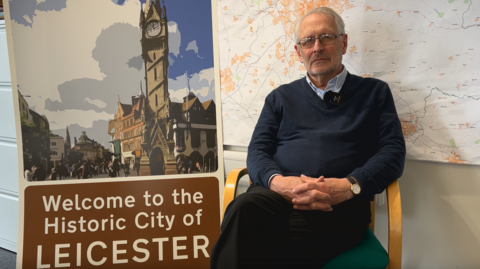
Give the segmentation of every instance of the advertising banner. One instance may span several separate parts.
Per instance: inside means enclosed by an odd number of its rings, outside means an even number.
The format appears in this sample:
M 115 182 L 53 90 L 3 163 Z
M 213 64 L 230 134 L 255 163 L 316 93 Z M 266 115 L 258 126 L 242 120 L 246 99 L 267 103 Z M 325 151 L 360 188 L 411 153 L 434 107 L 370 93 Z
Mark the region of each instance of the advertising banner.
M 19 229 L 17 263 L 18 268 L 56 268 L 67 267 L 90 268 L 209 268 L 210 251 L 220 232 L 220 195 L 223 191 L 224 178 L 217 46 L 215 0 L 195 0 L 109 0 L 13 1 L 6 1 L 6 25 L 13 90 L 17 134 L 19 173 Z

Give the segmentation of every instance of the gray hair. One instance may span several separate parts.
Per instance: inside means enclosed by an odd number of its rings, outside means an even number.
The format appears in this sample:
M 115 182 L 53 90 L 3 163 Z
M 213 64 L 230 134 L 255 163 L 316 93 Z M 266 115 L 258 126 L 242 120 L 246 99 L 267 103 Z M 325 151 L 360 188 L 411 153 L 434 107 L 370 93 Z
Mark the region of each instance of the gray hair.
M 339 32 L 339 34 L 345 34 L 345 24 L 343 20 L 339 14 L 332 9 L 328 7 L 318 7 L 309 11 L 304 15 L 297 20 L 296 22 L 294 34 L 294 40 L 296 44 L 298 41 L 298 34 L 300 27 L 301 23 L 303 22 L 306 17 L 314 13 L 332 15 L 336 23 L 337 29 Z

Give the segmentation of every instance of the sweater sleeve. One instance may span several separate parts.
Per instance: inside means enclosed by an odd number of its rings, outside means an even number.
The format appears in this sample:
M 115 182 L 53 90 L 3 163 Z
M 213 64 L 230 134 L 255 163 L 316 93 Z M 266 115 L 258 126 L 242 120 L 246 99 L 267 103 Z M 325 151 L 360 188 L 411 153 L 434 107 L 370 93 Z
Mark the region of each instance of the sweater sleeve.
M 395 107 L 393 97 L 388 85 L 385 82 L 380 92 L 381 97 L 377 100 L 378 118 L 379 122 L 378 129 L 378 140 L 376 152 L 363 166 L 354 170 L 350 175 L 356 178 L 362 189 L 360 196 L 366 199 L 373 200 L 374 195 L 383 191 L 391 183 L 402 175 L 404 167 L 406 150 L 405 143 L 400 122 Z
M 282 175 L 283 173 L 279 166 L 274 162 L 273 157 L 275 155 L 278 142 L 277 135 L 282 118 L 281 116 L 281 112 L 275 105 L 275 93 L 271 92 L 267 97 L 263 108 L 255 128 L 248 148 L 247 161 L 247 167 L 250 178 L 254 184 L 261 185 L 267 188 L 270 177 L 274 174 L 278 174 Z

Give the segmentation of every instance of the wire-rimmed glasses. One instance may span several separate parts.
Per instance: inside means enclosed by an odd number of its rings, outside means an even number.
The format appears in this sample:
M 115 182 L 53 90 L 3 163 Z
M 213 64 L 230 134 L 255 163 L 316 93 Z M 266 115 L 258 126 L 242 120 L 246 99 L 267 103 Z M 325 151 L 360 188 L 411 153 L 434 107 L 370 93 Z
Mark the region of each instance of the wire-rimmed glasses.
M 297 44 L 303 49 L 308 49 L 313 47 L 315 43 L 315 42 L 318 38 L 319 42 L 323 45 L 326 45 L 333 44 L 335 41 L 337 37 L 345 35 L 343 34 L 336 35 L 332 33 L 328 33 L 326 34 L 321 35 L 317 38 L 313 37 L 307 37 L 300 39 L 298 43 Z

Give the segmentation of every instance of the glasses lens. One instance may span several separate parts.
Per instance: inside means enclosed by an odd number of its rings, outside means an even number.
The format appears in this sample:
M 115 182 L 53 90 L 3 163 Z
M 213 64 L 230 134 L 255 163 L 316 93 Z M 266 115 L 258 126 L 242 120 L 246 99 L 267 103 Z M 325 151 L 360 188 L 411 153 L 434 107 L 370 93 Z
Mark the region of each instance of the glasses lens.
M 315 41 L 316 40 L 311 37 L 309 37 L 301 39 L 299 43 L 302 48 L 308 48 L 312 47 Z
M 324 45 L 328 45 L 334 43 L 337 36 L 334 35 L 336 34 L 324 34 L 317 38 L 309 37 L 304 38 L 299 41 L 299 44 L 302 48 L 307 49 L 313 47 L 315 43 L 316 39 L 318 39 L 321 44 Z M 339 35 L 340 36 L 343 34 Z
M 324 45 L 333 43 L 335 40 L 335 35 L 333 34 L 326 34 L 321 36 L 319 37 L 321 38 L 319 38 L 322 44 L 324 44 Z

